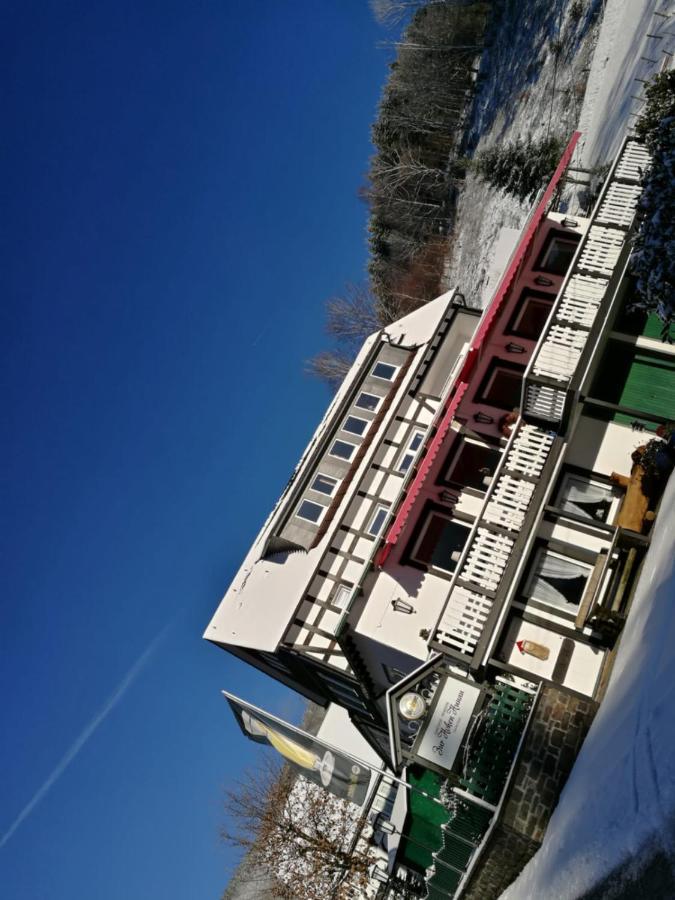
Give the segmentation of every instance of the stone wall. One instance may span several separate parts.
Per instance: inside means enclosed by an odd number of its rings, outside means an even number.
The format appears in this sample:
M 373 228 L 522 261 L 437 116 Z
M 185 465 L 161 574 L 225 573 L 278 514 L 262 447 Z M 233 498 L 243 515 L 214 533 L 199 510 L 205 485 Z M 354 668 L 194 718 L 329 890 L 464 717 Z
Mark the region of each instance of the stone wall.
M 512 780 L 503 805 L 499 821 L 494 829 L 469 882 L 462 896 L 463 900 L 491 900 L 498 897 L 515 878 L 540 846 L 548 823 L 599 705 L 593 701 L 576 696 L 557 686 L 543 686 L 530 721 L 529 727 Z

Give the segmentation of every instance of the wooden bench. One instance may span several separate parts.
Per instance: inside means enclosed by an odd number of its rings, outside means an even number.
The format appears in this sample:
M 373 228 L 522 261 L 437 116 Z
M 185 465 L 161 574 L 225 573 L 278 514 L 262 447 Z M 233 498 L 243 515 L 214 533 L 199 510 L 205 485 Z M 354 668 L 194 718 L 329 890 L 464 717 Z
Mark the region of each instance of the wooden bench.
M 641 465 L 637 464 L 633 467 L 630 477 L 613 472 L 610 477 L 613 482 L 625 488 L 626 492 L 616 517 L 614 524 L 619 527 L 631 530 L 639 533 L 643 532 L 645 522 L 653 520 L 654 514 L 648 510 L 649 504 L 649 499 L 645 494 L 643 488 L 643 481 L 645 474 L 645 470 Z

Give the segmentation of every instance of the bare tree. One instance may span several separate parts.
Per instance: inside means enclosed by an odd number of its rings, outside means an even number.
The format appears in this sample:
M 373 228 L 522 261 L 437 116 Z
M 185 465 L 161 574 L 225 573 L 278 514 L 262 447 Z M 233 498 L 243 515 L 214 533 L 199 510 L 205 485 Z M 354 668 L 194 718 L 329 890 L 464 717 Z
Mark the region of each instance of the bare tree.
M 426 5 L 430 5 L 433 3 L 442 3 L 446 0 L 370 0 L 371 9 L 377 22 L 384 25 L 395 25 L 401 22 L 412 12 Z
M 331 388 L 336 389 L 340 384 L 351 367 L 353 359 L 343 351 L 336 349 L 319 352 L 306 361 L 305 368 L 306 373 L 327 383 Z
M 424 162 L 419 152 L 405 145 L 392 149 L 387 156 L 381 155 L 374 158 L 371 165 L 371 179 L 380 186 L 383 191 L 391 196 L 399 196 L 416 201 L 430 197 L 441 200 L 447 188 L 447 179 L 444 171 Z
M 342 295 L 331 298 L 326 302 L 326 331 L 338 342 L 335 348 L 318 353 L 307 361 L 306 366 L 307 373 L 324 381 L 333 388 L 337 387 L 348 372 L 361 345 L 367 337 L 394 321 L 402 315 L 401 304 L 392 296 L 377 297 L 367 285 L 348 283 Z
M 287 900 L 325 900 L 329 897 L 341 900 L 365 893 L 369 868 L 373 861 L 367 847 L 358 849 L 355 845 L 359 824 L 359 808 L 299 776 L 288 767 L 282 767 L 268 758 L 262 768 L 250 773 L 234 788 L 225 792 L 225 807 L 230 823 L 220 834 L 227 843 L 251 851 L 255 860 L 263 864 L 272 878 L 276 895 Z
M 327 319 L 326 326 L 327 332 L 337 339 L 341 346 L 355 353 L 367 337 L 398 318 L 400 311 L 394 306 L 385 304 L 375 296 L 367 285 L 361 284 L 347 283 L 342 296 L 330 298 L 326 304 Z
M 366 336 L 380 329 L 381 323 L 378 315 L 377 302 L 367 287 L 348 283 L 342 296 L 329 299 L 326 304 L 327 319 L 326 324 L 326 330 L 344 345 L 360 345 Z

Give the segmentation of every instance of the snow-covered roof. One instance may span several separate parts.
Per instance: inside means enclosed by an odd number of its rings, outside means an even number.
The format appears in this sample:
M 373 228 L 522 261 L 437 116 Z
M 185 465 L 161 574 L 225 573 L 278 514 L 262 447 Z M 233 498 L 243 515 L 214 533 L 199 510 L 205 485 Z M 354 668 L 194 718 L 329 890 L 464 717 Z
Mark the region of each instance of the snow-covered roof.
M 204 634 L 204 638 L 220 643 L 273 652 L 281 640 L 331 537 L 332 531 L 328 531 L 319 544 L 308 551 L 288 551 L 270 555 L 266 551 L 268 540 L 285 514 L 288 501 L 298 480 L 314 462 L 315 452 L 336 421 L 347 398 L 383 342 L 410 349 L 423 348 L 433 339 L 443 320 L 454 294 L 451 290 L 384 329 L 367 338 L 311 439 L 280 498 L 252 545 Z M 408 378 L 399 389 L 402 395 L 407 390 Z
M 320 557 L 322 551 L 318 548 L 308 552 L 284 553 L 270 559 L 262 559 L 257 555 L 261 545 L 259 539 L 254 545 L 255 551 L 249 553 L 244 563 L 217 609 L 204 634 L 206 639 L 237 646 L 271 652 L 276 649 L 303 594 L 308 580 Z
M 456 292 L 452 290 L 427 303 L 383 329 L 392 343 L 405 346 L 422 344 L 430 342 L 438 329 L 444 313 Z

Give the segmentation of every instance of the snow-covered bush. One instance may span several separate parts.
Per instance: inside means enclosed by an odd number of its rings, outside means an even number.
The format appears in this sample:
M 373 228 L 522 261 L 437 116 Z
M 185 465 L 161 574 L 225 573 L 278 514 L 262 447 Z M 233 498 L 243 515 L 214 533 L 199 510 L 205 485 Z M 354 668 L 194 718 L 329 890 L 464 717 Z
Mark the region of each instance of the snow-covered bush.
M 636 135 L 644 141 L 652 156 L 652 162 L 644 180 L 643 194 L 638 206 L 638 231 L 632 265 L 632 271 L 636 278 L 637 297 L 636 306 L 650 312 L 656 312 L 667 326 L 675 317 L 675 70 L 657 75 L 646 88 L 647 103 L 645 111 L 636 124 Z

